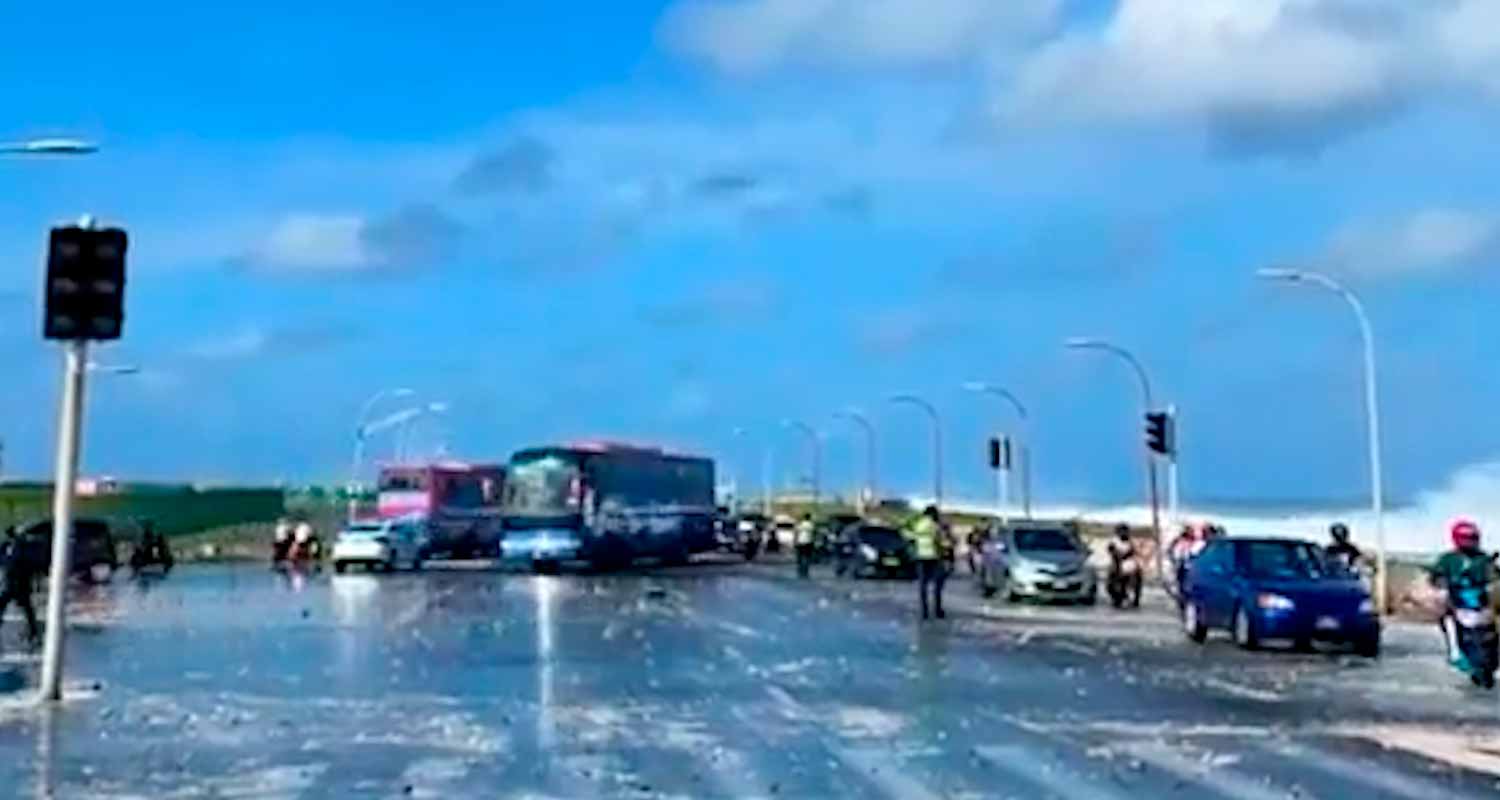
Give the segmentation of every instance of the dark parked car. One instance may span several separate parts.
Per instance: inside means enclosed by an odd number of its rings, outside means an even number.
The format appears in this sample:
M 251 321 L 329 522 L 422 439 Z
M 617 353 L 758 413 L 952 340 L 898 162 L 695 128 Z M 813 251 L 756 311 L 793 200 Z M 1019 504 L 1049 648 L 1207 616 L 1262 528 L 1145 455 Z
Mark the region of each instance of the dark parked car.
M 1356 575 L 1328 564 L 1320 547 L 1310 542 L 1289 539 L 1227 538 L 1213 541 L 1190 563 L 1185 575 L 1182 618 L 1185 631 L 1191 640 L 1202 643 L 1211 629 L 1227 629 L 1242 648 L 1255 649 L 1268 640 L 1290 640 L 1299 647 L 1308 648 L 1315 640 L 1351 644 L 1359 654 L 1373 658 L 1380 652 L 1381 630 L 1371 597 Z
M 916 572 L 915 562 L 908 541 L 898 530 L 884 526 L 866 523 L 857 523 L 846 528 L 840 540 L 837 570 L 839 574 L 848 574 L 856 578 L 871 576 L 895 576 L 907 578 L 914 577 Z
M 120 566 L 115 538 L 107 522 L 91 519 L 76 519 L 74 523 L 73 545 L 71 552 L 71 576 L 89 582 L 106 583 Z M 23 552 L 36 563 L 39 574 L 45 575 L 51 568 L 52 522 L 44 519 L 26 526 L 19 531 Z

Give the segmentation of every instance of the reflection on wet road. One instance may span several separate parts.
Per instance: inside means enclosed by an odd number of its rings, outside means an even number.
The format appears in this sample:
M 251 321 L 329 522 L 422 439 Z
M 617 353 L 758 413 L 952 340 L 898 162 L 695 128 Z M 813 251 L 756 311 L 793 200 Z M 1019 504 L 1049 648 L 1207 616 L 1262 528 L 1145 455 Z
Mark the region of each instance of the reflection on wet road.
M 40 797 L 699 797 L 1078 798 L 1485 797 L 1498 790 L 1480 748 L 1467 748 L 1464 759 L 1431 759 L 1497 729 L 1500 712 L 1454 685 L 1419 642 L 1394 639 L 1387 659 L 1373 666 L 1343 656 L 1243 654 L 1226 645 L 1198 648 L 1181 641 L 1167 616 L 1121 616 L 1103 609 L 1011 609 L 956 597 L 954 620 L 925 628 L 911 619 L 909 588 L 898 584 L 795 581 L 779 566 L 712 565 L 632 575 L 550 577 L 463 571 L 287 578 L 253 566 L 188 568 L 157 585 L 115 584 L 78 599 L 69 670 L 77 686 L 102 685 L 49 714 L 27 709 L 18 697 L 0 695 L 0 785 Z M 6 656 L 11 670 L 30 670 L 27 660 Z

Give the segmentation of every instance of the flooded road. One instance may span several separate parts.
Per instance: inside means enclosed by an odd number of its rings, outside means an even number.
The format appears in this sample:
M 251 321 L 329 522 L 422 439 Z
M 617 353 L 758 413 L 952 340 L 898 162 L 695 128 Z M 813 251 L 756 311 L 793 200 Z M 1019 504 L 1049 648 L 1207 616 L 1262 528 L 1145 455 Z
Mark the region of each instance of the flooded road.
M 292 578 L 253 566 L 184 568 L 159 584 L 117 583 L 76 598 L 69 656 L 70 700 L 54 713 L 31 709 L 19 690 L 0 695 L 0 784 L 23 797 L 317 798 L 322 797 L 591 797 L 1184 798 L 1493 797 L 1500 763 L 1500 700 L 1459 687 L 1424 629 L 1394 629 L 1380 663 L 1335 654 L 1241 653 L 1226 642 L 1187 644 L 1165 610 L 1052 609 L 982 603 L 956 581 L 948 622 L 922 626 L 913 617 L 907 584 L 793 579 L 787 566 L 719 564 L 614 576 L 531 576 L 472 570 Z M 18 655 L 12 621 L 6 624 L 4 674 L 34 684 L 34 659 Z

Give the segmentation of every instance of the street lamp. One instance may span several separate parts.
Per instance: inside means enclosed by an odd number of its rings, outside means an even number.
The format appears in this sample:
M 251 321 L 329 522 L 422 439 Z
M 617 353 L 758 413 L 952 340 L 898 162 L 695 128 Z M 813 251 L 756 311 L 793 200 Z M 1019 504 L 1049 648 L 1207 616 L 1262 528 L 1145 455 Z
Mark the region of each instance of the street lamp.
M 820 435 L 814 428 L 802 421 L 787 419 L 782 422 L 783 427 L 796 430 L 805 435 L 811 445 L 812 465 L 812 505 L 815 513 L 818 509 L 820 501 L 821 483 L 821 465 L 822 459 Z
M 42 138 L 24 141 L 0 143 L 0 154 L 9 155 L 85 155 L 95 153 L 99 149 L 97 145 L 80 140 L 64 138 Z
M 1384 508 L 1379 404 L 1378 400 L 1376 359 L 1373 331 L 1363 303 L 1351 290 L 1327 275 L 1319 272 L 1285 268 L 1258 269 L 1257 276 L 1263 279 L 1318 287 L 1342 297 L 1352 311 L 1357 321 L 1363 344 L 1364 389 L 1366 410 L 1371 491 L 1371 507 L 1376 530 L 1377 568 L 1375 583 L 1377 604 L 1382 614 L 1388 611 L 1387 555 L 1384 522 Z
M 383 389 L 375 393 L 365 402 L 357 419 L 350 481 L 348 488 L 349 495 L 347 516 L 350 523 L 354 522 L 357 511 L 357 499 L 359 488 L 359 474 L 361 470 L 365 445 L 369 432 L 369 417 L 376 405 L 387 398 L 408 397 L 416 394 L 412 388 Z
M 448 413 L 450 406 L 446 401 L 436 401 L 408 410 L 411 412 L 400 422 L 396 435 L 397 461 L 403 463 L 407 460 L 410 441 L 410 432 L 413 425 L 417 420 L 427 416 L 433 416 Z
M 1073 337 L 1064 342 L 1065 347 L 1076 350 L 1094 350 L 1106 353 L 1118 358 L 1131 366 L 1139 382 L 1146 412 L 1153 412 L 1154 402 L 1150 379 L 1142 363 L 1134 354 L 1122 347 L 1101 339 L 1084 337 Z M 1149 496 L 1153 529 L 1157 545 L 1159 566 L 1165 562 L 1159 511 L 1158 486 L 1156 466 L 1150 450 L 1146 447 L 1145 452 Z
M 769 518 L 772 513 L 772 501 L 773 497 L 772 474 L 773 446 L 764 443 L 762 453 L 761 477 L 762 489 L 762 511 Z M 734 427 L 731 434 L 737 439 L 746 436 L 749 432 L 745 427 Z M 738 480 L 736 480 L 736 493 L 738 496 Z
M 963 389 L 972 393 L 989 395 L 1003 399 L 1013 407 L 1021 421 L 1023 432 L 1021 445 L 1023 510 L 1026 518 L 1030 519 L 1032 512 L 1030 491 L 1031 487 L 1030 472 L 1030 446 L 1029 415 L 1026 407 L 1011 391 L 999 386 L 980 381 L 968 381 L 961 385 Z M 1002 509 L 1009 505 L 1004 495 L 1008 494 L 1009 474 L 1008 466 L 1002 464 L 1002 474 L 996 477 L 1002 497 L 998 498 Z
M 872 501 L 877 495 L 878 468 L 877 453 L 877 431 L 872 421 L 858 410 L 850 408 L 833 414 L 835 418 L 851 421 L 863 430 L 866 436 L 866 490 L 860 494 L 859 507 L 862 514 L 865 510 L 866 494 Z
M 943 498 L 943 463 L 942 425 L 940 413 L 932 404 L 917 396 L 906 394 L 889 397 L 890 403 L 916 406 L 924 411 L 929 417 L 932 423 L 933 439 L 934 500 L 934 505 L 941 510 Z

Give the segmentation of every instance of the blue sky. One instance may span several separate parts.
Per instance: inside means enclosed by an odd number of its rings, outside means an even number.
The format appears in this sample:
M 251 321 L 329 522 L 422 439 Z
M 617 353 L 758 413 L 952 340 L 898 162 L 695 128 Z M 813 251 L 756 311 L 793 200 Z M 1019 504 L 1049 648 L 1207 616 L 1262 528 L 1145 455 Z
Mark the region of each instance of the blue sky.
M 424 10 L 398 3 L 111 4 L 82 2 L 62 12 L 38 4 L 8 12 L 0 65 L 0 140 L 76 133 L 105 146 L 89 160 L 0 160 L 0 355 L 10 367 L 0 401 L 7 473 L 48 471 L 58 355 L 38 340 L 34 296 L 41 231 L 86 209 L 133 232 L 128 337 L 99 358 L 142 365 L 142 375 L 95 380 L 86 458 L 89 471 L 154 478 L 342 480 L 357 407 L 377 388 L 404 384 L 453 406 L 448 418 L 417 431 L 418 444 L 484 460 L 530 444 L 597 433 L 711 451 L 747 472 L 772 445 L 783 481 L 797 473 L 798 441 L 778 421 L 797 416 L 828 430 L 828 482 L 855 482 L 855 433 L 830 414 L 853 404 L 880 422 L 884 481 L 901 490 L 924 488 L 928 467 L 922 419 L 883 400 L 893 392 L 920 391 L 945 411 L 952 492 L 984 497 L 981 436 L 1010 417 L 957 385 L 978 378 L 1005 384 L 1033 406 L 1038 495 L 1106 501 L 1138 493 L 1138 399 L 1122 365 L 1060 349 L 1067 335 L 1101 335 L 1137 351 L 1184 418 L 1185 490 L 1196 498 L 1361 498 L 1365 486 L 1356 330 L 1335 297 L 1256 284 L 1255 268 L 1285 261 L 1329 270 L 1365 296 L 1380 338 L 1390 490 L 1407 496 L 1500 453 L 1500 340 L 1487 332 L 1500 297 L 1500 148 L 1492 134 L 1500 114 L 1500 13 L 1486 0 L 1015 0 L 619 0 L 607 4 L 494 2 Z

